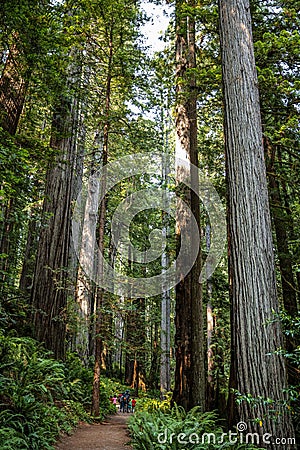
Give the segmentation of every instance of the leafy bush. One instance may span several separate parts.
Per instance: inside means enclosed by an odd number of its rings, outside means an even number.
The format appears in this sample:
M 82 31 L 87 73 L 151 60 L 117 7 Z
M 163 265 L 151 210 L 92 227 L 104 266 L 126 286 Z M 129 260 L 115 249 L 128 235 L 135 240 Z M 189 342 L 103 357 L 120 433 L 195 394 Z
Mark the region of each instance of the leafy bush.
M 114 383 L 109 379 L 105 377 L 101 377 L 100 384 L 100 412 L 102 416 L 103 416 L 116 413 L 116 407 L 111 403 L 110 399 L 110 395 L 114 395 L 115 391 L 116 391 L 115 387 L 115 383 Z
M 255 449 L 250 443 L 246 444 L 235 443 L 235 438 L 230 440 L 218 423 L 216 414 L 212 412 L 202 414 L 198 406 L 186 413 L 183 408 L 176 406 L 170 408 L 168 401 L 161 402 L 153 400 L 149 400 L 142 405 L 140 404 L 138 410 L 130 419 L 129 424 L 129 428 L 131 435 L 133 448 L 140 450 L 175 450 L 185 448 L 192 450 L 217 449 L 233 448 L 236 449 Z
M 73 353 L 68 353 L 65 368 L 65 378 L 68 394 L 68 398 L 71 400 L 78 401 L 87 409 L 91 408 L 90 407 L 92 391 L 93 374 L 92 370 L 83 366 L 78 355 Z
M 41 449 L 53 449 L 52 445 L 60 432 L 70 432 L 79 420 L 90 421 L 90 417 L 84 409 L 83 405 L 87 404 L 91 383 L 92 373 L 83 367 L 77 358 L 70 356 L 66 364 L 53 359 L 50 353 L 44 350 L 42 346 L 30 338 L 6 337 L 0 334 L 0 448 L 9 450 L 26 449 L 34 450 Z

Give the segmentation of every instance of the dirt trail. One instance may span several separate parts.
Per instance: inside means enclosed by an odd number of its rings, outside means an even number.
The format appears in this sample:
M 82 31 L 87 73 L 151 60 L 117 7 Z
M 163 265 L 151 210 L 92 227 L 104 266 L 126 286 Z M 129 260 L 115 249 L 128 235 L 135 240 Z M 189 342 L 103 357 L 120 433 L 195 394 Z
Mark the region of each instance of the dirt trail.
M 118 413 L 100 424 L 81 424 L 76 430 L 73 435 L 64 437 L 59 440 L 56 446 L 56 450 L 123 450 L 125 449 L 132 450 L 131 446 L 125 444 L 129 442 L 129 438 L 127 430 L 127 421 L 129 417 L 129 414 Z

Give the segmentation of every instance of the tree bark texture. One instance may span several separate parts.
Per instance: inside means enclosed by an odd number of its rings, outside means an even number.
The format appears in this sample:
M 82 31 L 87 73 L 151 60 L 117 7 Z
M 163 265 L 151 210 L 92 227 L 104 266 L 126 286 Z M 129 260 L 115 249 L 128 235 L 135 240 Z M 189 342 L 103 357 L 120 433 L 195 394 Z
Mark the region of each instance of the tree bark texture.
M 96 318 L 95 329 L 96 333 L 95 338 L 95 356 L 94 373 L 92 399 L 92 414 L 96 417 L 98 417 L 100 412 L 100 406 L 99 402 L 100 398 L 100 377 L 102 353 L 104 348 L 103 343 L 103 316 L 102 311 L 104 300 L 104 291 L 101 286 L 97 288 L 96 295 Z M 110 120 L 111 98 L 112 67 L 114 54 L 113 39 L 113 24 L 110 25 L 108 37 L 108 48 L 109 48 L 107 73 L 105 91 L 105 110 L 104 108 L 105 120 L 103 126 L 103 146 L 102 163 L 104 167 L 108 161 L 108 150 L 109 140 Z M 100 204 L 99 209 L 98 240 L 98 245 L 100 254 L 104 255 L 104 241 L 105 231 L 106 209 L 106 198 L 103 198 Z M 98 273 L 100 284 L 103 277 L 103 265 L 100 261 L 98 264 Z M 100 188 L 105 192 L 106 186 L 106 181 L 105 177 L 102 177 L 102 184 Z
M 162 399 L 166 393 L 170 391 L 171 387 L 170 366 L 170 330 L 171 322 L 170 324 L 171 303 L 170 294 L 169 290 L 162 293 L 162 297 L 161 314 L 161 353 L 160 376 L 160 388 Z
M 177 0 L 176 5 L 176 92 L 177 96 L 176 113 L 176 158 L 187 161 L 187 166 L 177 165 L 176 174 L 178 189 L 182 199 L 189 205 L 199 228 L 200 220 L 200 213 L 199 198 L 195 192 L 183 185 L 182 181 L 186 176 L 191 177 L 191 172 L 188 168 L 190 164 L 198 165 L 197 141 L 196 81 L 192 70 L 196 67 L 195 46 L 195 21 L 193 16 L 195 4 L 193 0 L 187 1 Z M 198 404 L 204 411 L 205 405 L 205 391 L 206 379 L 204 365 L 204 346 L 202 296 L 202 290 L 199 281 L 201 256 L 199 248 L 198 257 L 191 271 L 180 282 L 176 287 L 176 314 L 175 318 L 176 332 L 175 336 L 176 356 L 175 383 L 172 401 L 188 410 Z M 180 236 L 185 234 L 189 237 L 191 246 L 195 247 L 194 237 L 191 231 L 191 220 L 178 203 L 176 225 L 177 245 L 180 246 Z M 180 274 L 181 268 L 177 264 L 177 269 Z
M 155 390 L 159 389 L 160 385 L 159 378 L 160 380 L 160 358 L 159 335 L 159 321 L 155 318 L 153 323 L 151 325 L 150 330 L 151 342 L 150 340 L 151 346 L 151 361 L 149 373 L 148 377 L 148 385 L 150 389 L 155 389 Z M 160 310 L 161 298 L 156 296 L 153 303 L 150 308 L 158 311 Z
M 87 191 L 87 195 L 84 212 L 83 226 L 81 240 L 81 247 L 79 257 L 79 265 L 77 277 L 76 294 L 76 299 L 78 315 L 77 322 L 77 328 L 75 338 L 75 348 L 83 362 L 87 363 L 91 354 L 90 344 L 91 324 L 92 305 L 91 298 L 95 291 L 94 286 L 89 276 L 85 273 L 84 268 L 91 267 L 92 273 L 95 269 L 96 232 L 98 214 L 99 194 L 99 173 L 95 176 L 91 176 L 88 182 Z
M 126 329 L 126 349 L 125 372 L 125 384 L 131 386 L 135 391 L 137 396 L 139 388 L 145 390 L 145 343 L 146 339 L 145 328 L 145 298 L 138 298 L 131 300 L 131 306 L 132 310 L 127 312 Z
M 220 22 L 225 118 L 225 136 L 227 171 L 229 238 L 230 245 L 229 257 L 232 315 L 232 357 L 230 386 L 244 396 L 250 395 L 255 398 L 255 404 L 243 399 L 239 405 L 234 404 L 234 395 L 230 392 L 230 420 L 232 425 L 241 420 L 247 423 L 248 431 L 263 433 L 270 433 L 275 437 L 294 437 L 293 428 L 287 408 L 282 404 L 285 398 L 283 391 L 286 386 L 286 377 L 284 359 L 274 352 L 282 346 L 282 336 L 278 321 L 271 321 L 278 310 L 274 264 L 274 257 L 261 127 L 259 98 L 252 37 L 250 7 L 248 0 L 220 0 Z M 267 399 L 272 399 L 271 407 L 267 403 Z M 271 443 L 268 448 L 276 448 Z
M 78 105 L 76 101 L 61 98 L 61 103 L 54 115 L 50 146 L 58 152 L 55 160 L 47 169 L 45 196 L 43 208 L 43 220 L 38 245 L 33 285 L 31 296 L 34 313 L 34 334 L 37 339 L 45 343 L 46 347 L 52 351 L 57 359 L 64 359 L 66 347 L 66 324 L 68 285 L 68 270 L 70 250 L 71 203 L 74 199 L 75 192 L 74 185 L 77 180 L 78 158 L 77 134 L 78 112 Z
M 165 288 L 165 280 L 163 280 L 161 304 L 161 335 L 160 339 L 161 347 L 160 381 L 160 390 L 162 400 L 165 396 L 165 394 L 171 390 L 170 358 L 170 343 L 171 321 L 170 317 L 171 313 L 171 303 L 170 290 Z M 163 129 L 161 134 L 165 135 L 165 155 L 162 168 L 162 179 L 166 183 L 170 172 L 168 152 L 169 152 L 168 137 L 168 131 Z M 163 224 L 163 228 L 162 233 L 164 238 L 167 239 L 169 232 L 169 217 L 164 211 L 162 216 Z M 165 271 L 169 266 L 169 252 L 164 248 L 161 259 L 162 270 Z M 168 207 L 169 200 L 167 194 L 164 197 L 164 207 Z M 164 118 L 162 113 L 162 122 L 164 127 Z
M 0 122 L 2 127 L 12 135 L 16 133 L 17 128 L 24 104 L 28 81 L 24 75 L 24 68 L 21 62 L 20 52 L 16 43 L 10 46 L 9 52 L 2 75 L 0 78 L 0 100 L 1 110 Z
M 97 418 L 100 414 L 100 376 L 102 361 L 102 355 L 104 347 L 103 344 L 103 314 L 102 312 L 104 300 L 104 291 L 101 286 L 101 282 L 103 278 L 103 264 L 98 261 L 98 277 L 100 284 L 96 290 L 95 313 L 95 357 L 94 372 L 92 398 L 92 414 Z M 100 203 L 99 210 L 98 237 L 98 245 L 99 251 L 103 256 L 104 252 L 104 239 L 105 229 L 106 207 L 106 200 L 104 197 Z M 108 145 L 108 132 L 109 128 L 108 121 L 104 127 L 103 156 L 103 165 L 107 165 Z M 105 190 L 106 186 L 106 182 L 105 178 L 102 178 L 102 182 L 101 189 Z
M 25 75 L 26 71 L 21 62 L 21 54 L 15 42 L 10 47 L 3 71 L 0 78 L 0 126 L 6 131 L 12 135 L 16 133 L 25 100 L 28 81 Z M 10 268 L 15 267 L 16 263 L 15 259 L 17 254 L 16 247 L 20 235 L 15 213 L 16 199 L 9 199 L 7 204 L 3 205 L 3 223 L 0 232 L 0 278 L 3 282 L 8 280 Z

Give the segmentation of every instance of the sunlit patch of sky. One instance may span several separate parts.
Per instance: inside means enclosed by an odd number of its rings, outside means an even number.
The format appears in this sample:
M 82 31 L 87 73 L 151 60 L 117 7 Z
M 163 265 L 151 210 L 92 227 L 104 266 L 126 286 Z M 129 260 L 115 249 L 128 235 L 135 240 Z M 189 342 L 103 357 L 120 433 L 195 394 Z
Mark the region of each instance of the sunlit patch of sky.
M 172 8 L 167 5 L 156 5 L 147 1 L 142 1 L 141 6 L 148 17 L 151 19 L 141 26 L 140 30 L 144 37 L 146 46 L 150 47 L 149 48 L 149 53 L 152 54 L 157 51 L 163 50 L 165 44 L 161 38 L 166 31 L 169 24 Z
M 162 5 L 157 5 L 146 0 L 143 0 L 140 5 L 141 8 L 148 19 L 145 23 L 140 26 L 139 30 L 142 36 L 143 48 L 146 49 L 146 54 L 151 57 L 153 56 L 155 52 L 159 52 L 163 50 L 166 44 L 163 39 L 162 39 L 166 32 L 169 24 L 174 7 L 166 4 Z M 139 97 L 139 107 L 137 104 L 133 105 L 132 102 L 128 102 L 129 109 L 134 116 L 142 115 L 146 119 L 154 120 L 154 111 L 144 110 L 143 105 L 143 99 Z
M 140 30 L 144 38 L 144 43 L 149 49 L 149 53 L 152 54 L 157 51 L 163 50 L 165 44 L 161 38 L 166 31 L 169 24 L 170 19 L 170 15 L 172 14 L 173 7 L 167 4 L 163 5 L 157 5 L 145 0 L 141 2 L 141 7 L 144 12 L 149 19 L 145 24 L 141 25 Z M 51 0 L 52 5 L 62 4 L 64 0 Z

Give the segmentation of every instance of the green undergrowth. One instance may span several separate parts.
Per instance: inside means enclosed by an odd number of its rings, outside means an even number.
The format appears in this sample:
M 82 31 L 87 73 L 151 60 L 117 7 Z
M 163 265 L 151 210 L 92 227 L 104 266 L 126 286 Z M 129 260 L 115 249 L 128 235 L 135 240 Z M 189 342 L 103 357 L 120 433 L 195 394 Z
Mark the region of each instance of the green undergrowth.
M 73 354 L 69 354 L 65 363 L 55 360 L 41 345 L 31 338 L 23 337 L 9 337 L 0 335 L 0 450 L 7 450 L 42 450 L 54 449 L 53 445 L 61 433 L 70 433 L 79 421 L 91 422 L 91 417 L 89 413 L 91 398 L 91 391 L 93 375 L 92 370 L 83 367 L 78 357 Z M 101 417 L 111 412 L 111 407 L 105 381 L 101 382 Z
M 157 400 L 150 399 L 140 402 L 136 412 L 130 419 L 129 424 L 129 429 L 131 436 L 131 443 L 134 449 L 141 450 L 168 450 L 187 449 L 191 450 L 222 449 L 229 448 L 238 450 L 239 449 L 258 449 L 250 443 L 244 443 L 236 442 L 236 437 L 224 432 L 218 421 L 218 418 L 215 412 L 202 413 L 197 406 L 187 413 L 180 407 L 175 405 L 172 409 L 168 400 L 161 402 Z

